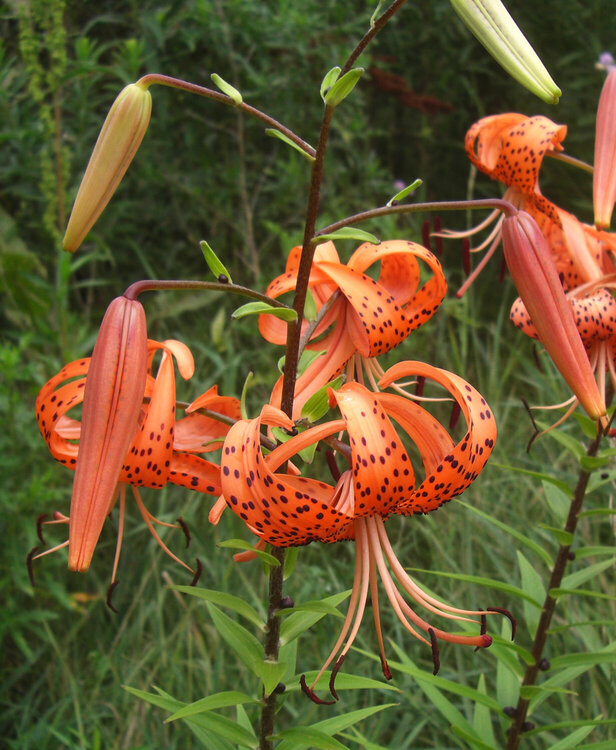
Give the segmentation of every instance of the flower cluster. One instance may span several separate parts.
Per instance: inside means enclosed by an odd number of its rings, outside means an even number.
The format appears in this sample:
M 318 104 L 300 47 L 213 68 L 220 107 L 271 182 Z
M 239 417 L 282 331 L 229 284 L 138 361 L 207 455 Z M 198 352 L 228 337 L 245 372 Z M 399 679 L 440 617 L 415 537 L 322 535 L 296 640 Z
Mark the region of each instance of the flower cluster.
M 141 303 L 124 295 L 112 302 L 103 321 L 92 357 L 67 364 L 40 392 L 35 409 L 40 429 L 54 458 L 76 471 L 69 516 L 57 512 L 52 523 L 68 524 L 69 565 L 75 571 L 88 569 L 105 519 L 119 496 L 119 532 L 110 593 L 115 587 L 128 484 L 146 525 L 164 551 L 198 576 L 200 563 L 195 571 L 169 550 L 153 526 L 162 523 L 145 507 L 138 488 L 162 488 L 167 482 L 219 497 L 209 516 L 214 523 L 227 505 L 265 545 L 284 547 L 352 540 L 356 551 L 355 578 L 344 627 L 319 676 L 335 658 L 337 672 L 357 633 L 370 594 L 383 671 L 388 676 L 378 603 L 378 578 L 402 626 L 432 649 L 435 673 L 439 667 L 438 640 L 487 647 L 492 639 L 485 631 L 485 614 L 504 610 L 465 610 L 440 602 L 418 586 L 396 557 L 384 526 L 390 515 L 408 516 L 432 512 L 465 490 L 477 477 L 491 454 L 497 433 L 494 417 L 483 397 L 460 376 L 418 361 L 402 361 L 384 372 L 375 357 L 394 348 L 436 312 L 448 289 L 440 263 L 427 248 L 412 242 L 395 240 L 360 246 L 345 265 L 331 242 L 319 245 L 310 272 L 309 289 L 315 302 L 314 319 L 303 323 L 303 346 L 318 353 L 296 381 L 293 416 L 280 410 L 281 380 L 274 386 L 270 400 L 255 419 L 241 419 L 239 401 L 218 395 L 216 385 L 185 408 L 186 416 L 176 419 L 174 360 L 183 379 L 191 378 L 195 367 L 189 349 L 179 341 L 148 341 Z M 333 484 L 314 476 L 304 476 L 295 463 L 301 450 L 321 444 L 327 456 Z M 409 380 L 417 386 L 433 383 L 454 405 L 451 423 L 447 428 L 427 409 L 434 401 L 409 390 Z M 478 635 L 452 633 L 430 624 L 414 610 L 409 601 L 443 618 L 477 622 Z M 340 416 L 309 426 L 301 419 L 303 406 L 320 391 Z M 272 281 L 266 292 L 273 298 L 295 289 L 300 249 L 291 250 L 285 273 Z M 268 342 L 283 344 L 286 338 L 285 323 L 265 313 L 259 319 L 259 330 Z M 273 443 L 262 436 L 262 426 L 287 430 L 287 439 Z M 199 455 L 221 448 L 219 465 Z M 70 417 L 70 411 L 82 404 L 81 421 Z M 303 683 L 304 692 L 319 703 L 313 687 Z M 464 417 L 466 429 L 454 431 L 458 416 Z M 380 268 L 376 280 L 366 273 L 379 262 Z M 29 561 L 48 553 L 32 551 Z M 329 688 L 336 699 L 333 679 Z
M 607 231 L 616 195 L 616 134 L 614 112 L 616 105 L 616 70 L 609 70 L 597 110 L 593 191 L 595 227 L 584 223 L 546 198 L 539 188 L 539 174 L 545 155 L 562 153 L 567 128 L 541 116 L 528 117 L 515 113 L 485 117 L 470 128 L 466 137 L 466 150 L 471 161 L 478 169 L 506 185 L 505 199 L 534 218 L 547 247 L 571 314 L 563 310 L 559 325 L 537 306 L 531 310 L 533 294 L 524 295 L 513 303 L 510 316 L 513 323 L 526 334 L 540 340 L 573 390 L 574 397 L 564 419 L 580 401 L 592 417 L 600 416 L 601 405 L 605 400 L 605 372 L 616 388 L 616 345 L 613 291 L 616 287 L 616 235 Z M 463 292 L 499 244 L 504 220 L 499 218 L 486 240 L 472 250 L 489 249 L 463 287 Z M 496 217 L 496 213 L 470 232 L 448 233 L 457 236 L 469 236 L 486 228 Z M 565 319 L 570 330 L 559 342 L 555 342 Z M 567 342 L 575 341 L 576 354 L 566 352 Z M 580 358 L 577 338 L 580 338 L 585 352 L 584 362 Z M 513 275 L 510 253 L 507 260 Z

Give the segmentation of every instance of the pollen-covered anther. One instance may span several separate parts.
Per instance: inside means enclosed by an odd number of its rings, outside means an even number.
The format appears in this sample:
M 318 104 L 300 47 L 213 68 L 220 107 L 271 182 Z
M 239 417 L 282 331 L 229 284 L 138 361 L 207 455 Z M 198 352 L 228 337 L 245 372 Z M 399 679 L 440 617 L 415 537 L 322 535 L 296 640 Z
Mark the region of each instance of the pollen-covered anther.
M 300 680 L 300 685 L 302 690 L 308 697 L 312 702 L 318 705 L 331 705 L 335 704 L 336 700 L 332 700 L 330 701 L 319 698 L 316 694 L 307 684 L 306 680 L 305 675 L 301 675 Z
M 118 610 L 113 606 L 112 600 L 113 594 L 115 590 L 119 584 L 119 580 L 114 580 L 109 586 L 107 591 L 106 598 L 106 604 L 108 608 L 117 614 Z

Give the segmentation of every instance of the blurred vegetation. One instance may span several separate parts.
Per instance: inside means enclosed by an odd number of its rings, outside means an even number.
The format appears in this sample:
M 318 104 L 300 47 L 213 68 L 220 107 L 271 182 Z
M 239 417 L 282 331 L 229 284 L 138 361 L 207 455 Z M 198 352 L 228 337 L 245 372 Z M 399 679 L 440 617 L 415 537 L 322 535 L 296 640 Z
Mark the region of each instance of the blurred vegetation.
M 373 7 L 368 3 L 277 0 L 102 0 L 96 4 L 62 0 L 10 0 L 0 7 L 0 282 L 0 405 L 4 426 L 0 436 L 1 635 L 3 660 L 0 733 L 9 748 L 191 748 L 183 726 L 162 724 L 161 713 L 121 691 L 122 683 L 148 690 L 152 683 L 183 699 L 192 701 L 219 686 L 251 690 L 232 657 L 223 658 L 217 635 L 198 604 L 177 599 L 164 584 L 185 582 L 180 569 L 171 569 L 144 529 L 131 518 L 122 558 L 116 617 L 103 606 L 115 540 L 109 527 L 87 578 L 67 573 L 62 553 L 38 561 L 36 590 L 28 582 L 24 557 L 34 543 L 37 515 L 67 509 L 71 477 L 49 457 L 33 420 L 33 401 L 41 385 L 66 361 L 88 353 L 106 303 L 138 278 L 207 277 L 197 242 L 206 238 L 240 282 L 262 288 L 281 270 L 289 248 L 300 240 L 308 175 L 306 162 L 290 148 L 264 135 L 262 124 L 203 99 L 155 87 L 152 123 L 141 148 L 114 198 L 78 253 L 69 257 L 58 248 L 68 212 L 103 118 L 119 89 L 147 72 L 160 72 L 207 85 L 215 71 L 241 91 L 245 100 L 280 120 L 309 142 L 317 140 L 321 113 L 318 86 L 325 72 L 342 61 L 366 28 Z M 424 180 L 417 199 L 433 200 L 501 194 L 499 186 L 483 178 L 472 181 L 463 148 L 464 132 L 480 116 L 502 111 L 542 113 L 568 125 L 567 152 L 592 162 L 594 114 L 603 77 L 593 66 L 601 50 L 616 50 L 616 27 L 612 0 L 519 0 L 512 11 L 564 93 L 558 109 L 544 105 L 507 78 L 458 21 L 446 0 L 409 3 L 359 62 L 368 70 L 353 96 L 337 111 L 326 166 L 320 225 L 389 200 L 398 181 Z M 464 301 L 448 300 L 429 331 L 416 334 L 399 351 L 462 372 L 498 407 L 500 439 L 494 461 L 532 468 L 566 465 L 562 447 L 546 438 L 526 457 L 523 450 L 529 430 L 519 405 L 519 394 L 553 393 L 557 401 L 566 394 L 558 378 L 536 372 L 530 342 L 520 342 L 507 319 L 512 290 L 494 283 L 499 263 L 494 261 Z M 257 341 L 253 322 L 228 323 L 233 301 L 196 293 L 145 297 L 151 337 L 177 337 L 191 344 L 198 366 L 191 394 L 218 381 L 224 394 L 239 393 L 248 368 L 256 372 L 255 400 L 268 392 L 277 351 Z M 455 502 L 437 517 L 401 522 L 397 543 L 400 558 L 420 567 L 511 579 L 516 551 Z M 193 531 L 195 552 L 207 563 L 202 585 L 240 591 L 256 607 L 264 598 L 264 579 L 258 565 L 235 566 L 227 550 L 215 551 L 215 540 L 245 534 L 235 519 L 225 518 L 217 530 L 206 526 L 210 500 L 170 488 L 156 495 L 156 512 L 161 518 L 184 516 Z M 367 736 L 387 747 L 462 747 L 409 676 L 396 674 L 401 709 L 374 717 L 361 727 Z M 553 524 L 533 482 L 493 468 L 464 499 L 514 526 L 528 516 Z M 302 552 L 291 595 L 313 599 L 316 580 L 326 595 L 350 586 L 350 553 L 343 544 L 330 549 L 315 545 Z M 569 695 L 543 705 L 543 719 L 584 718 L 615 709 L 606 666 L 586 675 Z M 562 206 L 590 218 L 591 178 L 560 163 L 548 162 L 541 189 Z M 480 671 L 494 688 L 494 661 L 488 652 L 473 656 L 451 647 L 442 650 L 443 674 L 476 686 Z M 329 650 L 331 623 L 301 641 L 298 668 L 314 669 Z M 605 627 L 571 629 L 555 639 L 567 650 L 597 649 L 609 640 Z M 485 601 L 486 592 L 455 581 L 432 578 L 427 582 L 458 604 Z M 364 226 L 382 236 L 420 238 L 421 217 Z M 302 697 L 285 702 L 280 723 L 324 715 Z M 443 261 L 453 288 L 461 278 L 459 245 L 447 242 Z M 593 520 L 581 530 L 587 541 L 612 543 L 610 524 Z M 345 693 L 344 710 L 390 698 L 367 693 Z M 430 668 L 430 653 L 411 642 L 409 651 L 422 667 Z M 349 656 L 354 669 L 378 678 L 378 666 Z M 374 633 L 367 622 L 358 645 L 374 652 Z M 593 621 L 593 600 L 580 601 L 578 618 Z M 389 622 L 389 635 L 406 648 L 409 635 Z M 447 216 L 447 226 L 462 226 L 468 218 Z M 610 739 L 609 728 L 594 730 L 593 739 Z M 603 587 L 609 570 L 587 585 Z M 488 604 L 508 606 L 500 592 Z M 546 747 L 538 739 L 527 738 L 528 748 Z

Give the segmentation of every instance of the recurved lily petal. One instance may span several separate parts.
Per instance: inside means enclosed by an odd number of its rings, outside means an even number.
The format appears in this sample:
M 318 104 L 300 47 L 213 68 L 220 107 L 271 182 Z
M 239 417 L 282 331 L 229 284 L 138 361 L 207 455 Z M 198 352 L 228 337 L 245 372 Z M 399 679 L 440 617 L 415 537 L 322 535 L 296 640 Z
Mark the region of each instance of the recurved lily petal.
M 606 407 L 597 387 L 590 364 L 545 239 L 536 223 L 530 215 L 521 211 L 504 219 L 502 230 L 504 254 L 511 276 L 537 330 L 539 337 L 559 371 L 591 418 L 598 419 L 605 415 Z
M 114 102 L 105 120 L 79 188 L 63 241 L 63 248 L 72 253 L 78 248 L 112 196 L 137 151 L 149 124 L 152 102 L 151 95 L 147 87 L 139 83 L 133 83 L 123 89 Z
M 138 429 L 138 422 L 145 385 L 147 364 L 147 343 L 146 322 L 143 308 L 137 300 L 119 297 L 111 302 L 102 322 L 89 366 L 84 393 L 80 442 L 71 502 L 69 533 L 69 566 L 71 570 L 84 571 L 88 568 L 106 516 L 113 499 L 126 453 Z
M 593 194 L 594 218 L 596 226 L 604 229 L 609 228 L 616 195 L 616 69 L 612 67 L 609 71 L 602 89 L 597 112 L 593 180 Z
M 493 449 L 497 433 L 495 419 L 489 406 L 479 392 L 463 379 L 451 372 L 416 361 L 403 361 L 390 368 L 379 381 L 380 386 L 386 388 L 400 378 L 423 377 L 433 380 L 445 388 L 453 397 L 458 404 L 467 424 L 467 432 L 457 444 L 443 435 L 443 428 L 434 424 L 434 420 L 423 419 L 423 430 L 419 431 L 421 421 L 409 422 L 411 415 L 403 398 L 389 394 L 381 394 L 379 398 L 392 417 L 404 427 L 423 450 L 426 477 L 413 493 L 397 505 L 396 512 L 402 514 L 425 513 L 431 511 L 460 494 L 475 480 L 485 465 Z

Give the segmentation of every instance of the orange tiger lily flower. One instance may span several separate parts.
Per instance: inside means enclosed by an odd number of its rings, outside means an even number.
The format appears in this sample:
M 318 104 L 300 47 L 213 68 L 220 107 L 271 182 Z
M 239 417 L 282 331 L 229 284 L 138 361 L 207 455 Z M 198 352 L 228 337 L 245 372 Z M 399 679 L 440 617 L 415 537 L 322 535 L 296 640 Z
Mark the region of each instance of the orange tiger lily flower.
M 603 274 L 614 270 L 610 256 L 616 248 L 615 238 L 607 233 L 599 231 L 581 222 L 573 215 L 560 208 L 542 195 L 539 185 L 539 172 L 546 153 L 563 151 L 562 143 L 567 133 L 567 126 L 557 124 L 543 116 L 527 117 L 516 112 L 482 118 L 467 131 L 465 143 L 467 154 L 476 168 L 507 186 L 504 199 L 533 216 L 547 240 L 564 284 L 568 289 L 596 279 Z M 468 288 L 500 244 L 502 221 L 501 213 L 496 211 L 476 227 L 466 232 L 444 232 L 449 237 L 469 237 L 485 229 L 495 220 L 496 225 L 483 243 L 470 250 L 475 253 L 488 248 L 483 258 L 458 292 L 459 297 Z
M 436 600 L 420 588 L 399 563 L 387 536 L 384 523 L 390 514 L 413 515 L 433 511 L 465 490 L 476 478 L 490 456 L 496 436 L 496 426 L 491 410 L 479 393 L 457 375 L 419 362 L 400 362 L 385 373 L 379 386 L 397 388 L 398 393 L 374 392 L 354 381 L 329 394 L 341 413 L 341 418 L 313 427 L 293 437 L 265 456 L 260 445 L 261 424 L 292 428 L 294 423 L 282 412 L 268 404 L 257 419 L 239 421 L 230 429 L 224 444 L 221 460 L 222 489 L 225 502 L 262 541 L 282 547 L 303 545 L 315 541 L 330 543 L 354 539 L 356 552 L 355 576 L 350 602 L 342 632 L 311 688 L 302 677 L 302 687 L 312 700 L 320 702 L 313 689 L 326 667 L 336 658 L 330 689 L 335 699 L 334 678 L 359 629 L 370 590 L 383 671 L 387 678 L 391 677 L 385 656 L 378 604 L 377 573 L 398 618 L 411 634 L 432 647 L 435 673 L 438 669 L 438 639 L 485 648 L 492 642 L 483 627 L 477 636 L 453 634 L 432 626 L 415 612 L 404 595 L 430 612 L 452 620 L 483 618 L 484 612 L 459 609 Z M 333 486 L 322 481 L 278 470 L 301 449 L 344 431 L 348 434 L 348 467 Z M 466 420 L 467 429 L 462 439 L 456 443 L 447 430 L 421 406 L 406 397 L 396 380 L 413 376 L 427 378 L 442 386 L 455 400 Z M 421 455 L 422 466 L 414 467 L 403 442 L 410 439 Z
M 41 389 L 36 402 L 36 414 L 41 432 L 54 458 L 76 471 L 69 519 L 61 515 L 59 521 L 69 523 L 69 541 L 59 546 L 69 546 L 69 568 L 83 572 L 88 568 L 105 519 L 120 494 L 120 530 L 112 577 L 114 582 L 121 542 L 126 485 L 132 485 L 134 496 L 144 521 L 159 544 L 171 557 L 192 571 L 169 550 L 155 531 L 153 523 L 164 525 L 147 511 L 136 488 L 141 486 L 159 488 L 168 482 L 216 496 L 221 492 L 218 466 L 196 455 L 219 448 L 228 426 L 201 414 L 191 413 L 176 422 L 174 358 L 183 377 L 188 380 L 193 375 L 194 365 L 190 350 L 179 341 L 169 340 L 161 343 L 144 339 L 143 374 L 128 398 L 125 381 L 131 381 L 130 372 L 133 365 L 142 368 L 134 352 L 123 357 L 123 368 L 101 369 L 96 347 L 92 357 L 69 363 Z M 204 407 L 237 420 L 240 416 L 239 401 L 219 396 L 215 386 L 188 407 L 189 413 Z M 82 421 L 69 418 L 69 411 L 83 402 Z M 151 376 L 153 358 L 157 351 L 163 352 L 156 377 Z M 115 394 L 112 406 L 105 409 L 104 386 Z M 137 413 L 134 419 L 127 416 L 131 409 Z M 93 401 L 87 402 L 89 392 L 94 395 Z
M 376 245 L 364 242 L 354 253 L 346 265 L 341 263 L 333 242 L 326 242 L 316 248 L 308 287 L 316 303 L 318 323 L 310 333 L 306 348 L 327 352 L 312 362 L 297 380 L 294 405 L 294 416 L 299 416 L 302 407 L 310 396 L 341 373 L 345 365 L 356 352 L 363 358 L 373 358 L 394 348 L 435 313 L 446 294 L 447 286 L 440 262 L 428 249 L 416 243 L 392 239 Z M 289 255 L 285 272 L 270 283 L 266 295 L 276 298 L 295 289 L 302 247 L 294 247 Z M 268 342 L 281 345 L 286 344 L 286 324 L 271 315 L 261 315 L 259 319 L 259 331 Z M 420 259 L 433 274 L 420 288 Z M 271 403 L 279 406 L 282 386 L 281 378 L 274 388 Z M 378 280 L 371 279 L 365 272 L 374 264 L 381 263 Z M 307 331 L 309 322 L 303 321 L 303 332 Z

